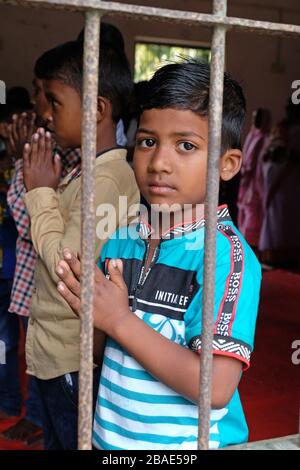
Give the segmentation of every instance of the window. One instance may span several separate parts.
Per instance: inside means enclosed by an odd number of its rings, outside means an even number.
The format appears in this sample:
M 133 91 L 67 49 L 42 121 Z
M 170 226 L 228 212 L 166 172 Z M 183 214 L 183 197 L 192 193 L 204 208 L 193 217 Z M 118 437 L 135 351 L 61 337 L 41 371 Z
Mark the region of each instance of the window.
M 166 64 L 172 62 L 178 62 L 186 57 L 199 58 L 210 62 L 210 49 L 203 47 L 192 47 L 184 45 L 168 44 L 162 44 L 146 42 L 136 42 L 135 47 L 135 60 L 134 81 L 139 82 L 145 80 L 149 80 L 157 69 Z

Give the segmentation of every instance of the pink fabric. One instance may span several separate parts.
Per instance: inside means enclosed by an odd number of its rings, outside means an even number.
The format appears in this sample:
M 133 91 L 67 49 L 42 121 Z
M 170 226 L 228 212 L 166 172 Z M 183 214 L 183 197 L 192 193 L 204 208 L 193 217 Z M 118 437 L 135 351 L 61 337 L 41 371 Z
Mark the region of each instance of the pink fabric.
M 262 133 L 259 129 L 252 127 L 245 141 L 243 149 L 243 165 L 241 171 L 241 177 L 238 198 L 238 206 L 239 210 L 238 221 L 238 225 L 239 229 L 249 243 L 257 247 L 259 238 L 263 215 L 263 188 L 262 165 L 262 159 L 267 139 L 267 135 Z

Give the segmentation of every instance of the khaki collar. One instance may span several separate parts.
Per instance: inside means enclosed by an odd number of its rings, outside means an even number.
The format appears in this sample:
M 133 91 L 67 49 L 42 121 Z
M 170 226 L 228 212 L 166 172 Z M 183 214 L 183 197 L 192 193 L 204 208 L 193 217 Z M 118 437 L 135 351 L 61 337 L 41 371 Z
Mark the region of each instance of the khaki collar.
M 109 161 L 116 160 L 126 160 L 127 150 L 122 147 L 115 147 L 106 151 L 96 154 L 96 160 L 95 165 L 96 167 Z M 65 176 L 59 184 L 59 188 L 65 187 L 72 181 L 80 176 L 81 176 L 81 162 L 74 167 L 72 171 Z

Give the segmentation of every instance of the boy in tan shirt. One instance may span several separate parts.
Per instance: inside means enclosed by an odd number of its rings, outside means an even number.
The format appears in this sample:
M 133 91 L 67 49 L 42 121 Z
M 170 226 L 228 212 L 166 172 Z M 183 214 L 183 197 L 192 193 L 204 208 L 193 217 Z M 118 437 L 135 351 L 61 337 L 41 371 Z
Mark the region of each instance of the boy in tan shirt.
M 81 146 L 82 78 L 83 45 L 74 41 L 65 44 L 45 53 L 40 59 L 36 68 L 43 83 L 48 103 L 44 118 L 47 123 L 47 130 L 40 129 L 33 136 L 31 143 L 24 146 L 24 180 L 27 191 L 25 201 L 31 220 L 31 236 L 38 258 L 35 278 L 36 286 L 31 305 L 32 316 L 29 323 L 26 344 L 27 373 L 36 377 L 41 395 L 45 449 L 75 449 L 77 445 L 77 420 L 79 353 L 79 321 L 67 304 L 59 295 L 56 289 L 57 276 L 55 270 L 63 249 L 70 246 L 74 252 L 80 252 L 81 204 L 81 170 L 79 165 L 60 182 L 61 161 L 58 155 L 52 158 L 51 132 L 61 148 L 75 148 Z M 131 90 L 131 79 L 126 56 L 111 49 L 101 49 L 97 120 L 97 143 L 95 209 L 104 204 L 112 205 L 116 212 L 116 223 L 109 223 L 104 237 L 96 237 L 95 260 L 99 255 L 99 251 L 106 239 L 119 226 L 127 223 L 127 211 L 120 207 L 120 196 L 127 196 L 127 208 L 139 202 L 139 193 L 132 170 L 126 161 L 126 150 L 116 146 L 116 123 L 122 115 L 123 107 Z M 95 371 L 95 380 L 97 384 L 99 371 Z M 101 223 L 101 218 L 97 217 L 96 224 Z

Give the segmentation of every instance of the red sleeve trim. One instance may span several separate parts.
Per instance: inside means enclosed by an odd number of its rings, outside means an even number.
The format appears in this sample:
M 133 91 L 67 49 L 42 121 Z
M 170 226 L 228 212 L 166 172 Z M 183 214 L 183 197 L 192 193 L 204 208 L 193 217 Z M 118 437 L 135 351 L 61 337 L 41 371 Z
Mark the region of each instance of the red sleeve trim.
M 236 354 L 223 352 L 219 351 L 213 349 L 213 355 L 223 356 L 230 357 L 234 359 L 239 360 L 243 365 L 242 369 L 243 371 L 244 372 L 249 369 L 250 365 L 250 362 L 249 362 L 244 358 Z M 197 354 L 201 355 L 201 350 L 200 348 L 197 352 Z
M 246 343 L 235 338 L 218 335 L 214 335 L 213 342 L 213 354 L 216 354 L 234 358 L 243 362 L 244 365 L 243 370 L 247 370 L 250 365 L 251 347 Z M 189 343 L 189 348 L 196 352 L 200 354 L 201 352 L 202 341 L 201 336 L 195 336 Z

